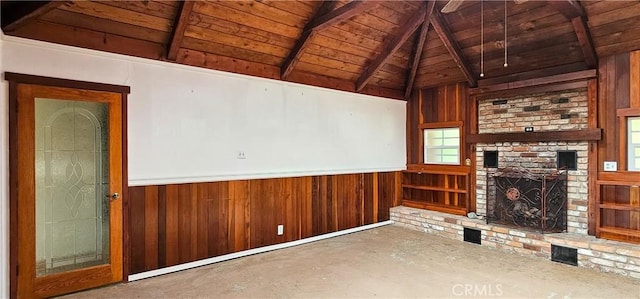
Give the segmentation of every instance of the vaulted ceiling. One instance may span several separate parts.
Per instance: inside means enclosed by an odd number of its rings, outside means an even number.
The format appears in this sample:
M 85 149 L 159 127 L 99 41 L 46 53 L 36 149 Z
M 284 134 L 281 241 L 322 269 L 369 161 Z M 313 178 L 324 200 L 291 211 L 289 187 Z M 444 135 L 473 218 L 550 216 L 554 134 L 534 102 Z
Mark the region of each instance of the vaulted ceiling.
M 287 1 L 257 0 L 251 1 L 44 1 L 37 2 L 2 1 L 2 28 L 5 34 L 69 45 L 214 69 L 397 98 L 406 98 L 413 89 L 466 81 L 473 87 L 496 78 L 524 74 L 551 74 L 595 68 L 599 57 L 640 49 L 640 1 L 577 1 L 569 0 L 547 1 L 484 1 L 481 15 L 481 1 L 460 1 L 453 12 L 442 13 L 447 1 Z M 507 67 L 503 66 L 505 58 L 505 27 L 507 34 Z M 485 77 L 480 78 L 482 57 Z M 484 28 L 484 48 L 481 42 L 481 28 Z

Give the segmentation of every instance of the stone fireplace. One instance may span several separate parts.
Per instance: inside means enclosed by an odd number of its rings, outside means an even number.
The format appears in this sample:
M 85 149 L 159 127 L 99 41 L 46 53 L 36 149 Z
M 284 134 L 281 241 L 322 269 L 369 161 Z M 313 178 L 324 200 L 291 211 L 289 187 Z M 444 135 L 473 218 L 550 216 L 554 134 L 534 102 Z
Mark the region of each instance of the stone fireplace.
M 577 131 L 589 131 L 588 120 L 588 94 L 586 88 L 510 97 L 478 100 L 478 119 L 479 135 L 486 134 L 476 139 L 475 181 L 476 185 L 476 213 L 484 217 L 495 215 L 495 206 L 488 199 L 499 194 L 507 204 L 503 206 L 511 214 L 510 218 L 493 221 L 406 206 L 391 207 L 391 220 L 397 225 L 431 234 L 520 254 L 535 256 L 640 279 L 640 248 L 635 244 L 596 238 L 588 234 L 588 160 L 589 140 L 580 140 L 584 135 L 572 135 Z M 549 209 L 527 201 L 526 207 L 521 201 L 517 207 L 514 199 L 543 197 L 550 184 L 560 184 L 553 187 L 565 194 L 564 203 Z M 559 220 L 559 226 L 552 230 L 562 233 L 543 233 L 539 228 L 543 219 Z M 565 253 L 567 260 L 561 261 L 557 257 Z M 525 133 L 529 126 L 534 130 L 533 134 Z M 560 207 L 566 203 L 565 213 Z M 563 142 L 562 138 L 576 140 Z M 518 192 L 509 189 L 515 186 Z M 550 222 L 543 225 L 549 227 Z
M 551 175 L 560 171 L 566 174 L 566 232 L 586 235 L 588 228 L 587 208 L 588 204 L 588 180 L 587 176 L 588 154 L 588 141 L 554 141 L 552 142 L 512 142 L 480 143 L 476 145 L 476 190 L 477 214 L 487 217 L 489 208 L 487 199 L 496 196 L 495 176 L 500 174 L 503 169 L 526 169 L 529 175 L 541 177 Z M 580 130 L 587 128 L 587 89 L 578 89 L 506 98 L 481 100 L 478 104 L 478 128 L 480 134 L 495 133 L 524 132 L 527 127 L 532 127 L 535 132 L 544 131 Z M 575 159 L 568 164 L 558 159 L 568 156 Z M 491 161 L 485 160 L 490 157 Z

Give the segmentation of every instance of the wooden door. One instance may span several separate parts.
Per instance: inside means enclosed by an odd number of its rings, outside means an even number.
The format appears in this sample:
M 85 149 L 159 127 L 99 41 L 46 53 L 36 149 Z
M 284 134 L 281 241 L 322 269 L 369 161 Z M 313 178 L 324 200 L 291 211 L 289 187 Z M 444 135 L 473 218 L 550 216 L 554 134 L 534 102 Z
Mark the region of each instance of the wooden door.
M 17 213 L 17 236 L 11 239 L 18 241 L 16 290 L 17 298 L 33 298 L 48 297 L 121 281 L 123 277 L 123 230 L 122 195 L 123 189 L 122 94 L 109 92 L 25 84 L 17 84 L 17 95 L 12 133 L 14 137 L 12 149 L 16 152 L 11 155 L 18 163 L 13 163 L 11 173 L 17 176 L 17 183 L 11 195 L 18 200 L 11 213 Z

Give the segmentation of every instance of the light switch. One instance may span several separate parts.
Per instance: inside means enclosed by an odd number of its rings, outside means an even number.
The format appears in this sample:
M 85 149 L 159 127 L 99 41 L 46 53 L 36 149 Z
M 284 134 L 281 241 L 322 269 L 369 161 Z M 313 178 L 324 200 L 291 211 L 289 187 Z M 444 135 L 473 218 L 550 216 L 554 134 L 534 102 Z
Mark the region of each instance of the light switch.
M 604 171 L 617 171 L 617 162 L 613 161 L 605 161 L 604 164 Z

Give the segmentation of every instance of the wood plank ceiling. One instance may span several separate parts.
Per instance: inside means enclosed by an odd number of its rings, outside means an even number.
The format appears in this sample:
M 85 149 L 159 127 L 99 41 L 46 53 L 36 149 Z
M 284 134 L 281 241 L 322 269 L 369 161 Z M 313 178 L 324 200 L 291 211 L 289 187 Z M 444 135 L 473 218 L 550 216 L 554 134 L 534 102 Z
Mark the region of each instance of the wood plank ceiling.
M 454 13 L 441 13 L 446 1 L 286 1 L 268 0 L 246 1 L 152 1 L 74 1 L 46 2 L 2 1 L 2 28 L 5 34 L 69 45 L 263 77 L 397 98 L 408 98 L 413 89 L 466 81 L 471 87 L 511 76 L 522 79 L 522 73 L 550 74 L 594 68 L 599 57 L 640 49 L 640 1 L 484 1 L 484 78 L 480 78 L 481 40 L 481 2 L 465 1 Z M 507 31 L 508 67 L 504 67 L 505 4 L 507 8 Z

